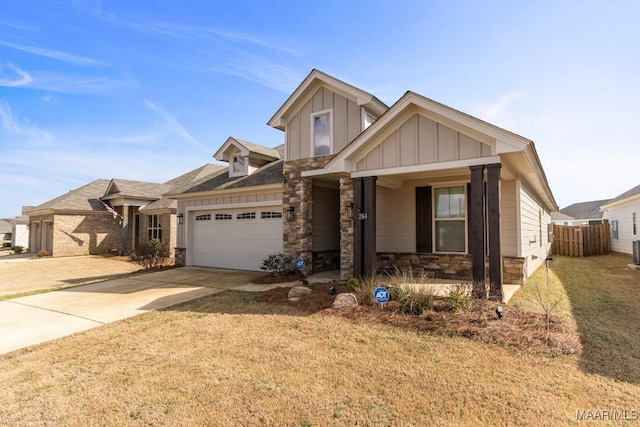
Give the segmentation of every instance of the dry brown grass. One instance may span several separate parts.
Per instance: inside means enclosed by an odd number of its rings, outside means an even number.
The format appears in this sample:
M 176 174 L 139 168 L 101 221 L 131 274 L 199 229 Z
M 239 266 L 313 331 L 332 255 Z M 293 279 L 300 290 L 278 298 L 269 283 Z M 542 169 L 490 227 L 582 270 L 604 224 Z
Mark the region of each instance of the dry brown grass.
M 558 356 L 482 341 L 390 322 L 364 309 L 360 314 L 335 315 L 318 302 L 306 305 L 282 303 L 278 294 L 256 295 L 228 291 L 162 311 L 154 312 L 0 357 L 0 425 L 274 425 L 295 426 L 354 425 L 558 425 L 586 424 L 576 422 L 576 411 L 604 409 L 639 411 L 640 382 L 586 370 L 582 356 Z M 637 307 L 637 294 L 627 307 Z M 438 321 L 419 318 L 422 324 Z
M 48 291 L 121 277 L 142 270 L 139 265 L 129 261 L 129 257 L 115 256 L 94 256 L 86 256 L 51 258 L 52 257 L 27 259 L 19 261 L 9 262 L 4 257 L 0 259 L 0 298 L 40 291 Z

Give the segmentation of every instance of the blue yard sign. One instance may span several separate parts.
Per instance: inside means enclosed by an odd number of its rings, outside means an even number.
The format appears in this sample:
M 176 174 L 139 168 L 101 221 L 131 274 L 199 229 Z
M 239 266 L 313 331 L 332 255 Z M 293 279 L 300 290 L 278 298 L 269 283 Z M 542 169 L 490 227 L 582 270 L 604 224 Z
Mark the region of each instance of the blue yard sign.
M 305 267 L 305 263 L 303 259 L 302 258 L 298 258 L 296 261 L 296 268 L 300 269 L 301 270 Z
M 389 291 L 384 287 L 379 287 L 375 289 L 374 294 L 374 298 L 377 302 L 382 304 L 388 302 L 389 298 L 390 298 Z

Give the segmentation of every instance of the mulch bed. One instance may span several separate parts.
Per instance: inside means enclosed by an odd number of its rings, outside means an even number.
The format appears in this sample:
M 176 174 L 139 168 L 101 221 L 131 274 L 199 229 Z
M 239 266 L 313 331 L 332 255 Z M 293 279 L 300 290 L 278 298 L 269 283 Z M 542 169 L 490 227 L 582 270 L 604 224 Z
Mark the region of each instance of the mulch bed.
M 331 308 L 335 296 L 330 290 L 334 287 L 336 293 L 348 292 L 344 282 L 330 282 L 328 283 L 312 283 L 308 285 L 314 292 L 298 301 L 294 302 L 288 299 L 289 288 L 276 288 L 257 295 L 258 301 L 262 302 L 295 306 L 299 310 L 309 313 L 323 312 L 328 315 L 338 315 L 358 323 L 381 323 L 418 332 L 465 337 L 488 343 L 498 344 L 531 353 L 580 354 L 582 350 L 578 334 L 565 320 L 552 316 L 550 320 L 548 334 L 544 315 L 526 310 L 515 306 L 501 304 L 493 301 L 484 301 L 476 302 L 473 307 L 461 313 L 454 313 L 445 298 L 436 297 L 432 310 L 418 315 L 405 314 L 401 311 L 397 301 L 391 301 L 383 307 L 363 305 L 350 309 L 335 310 Z M 502 305 L 504 314 L 503 319 L 498 319 L 496 309 L 498 305 Z

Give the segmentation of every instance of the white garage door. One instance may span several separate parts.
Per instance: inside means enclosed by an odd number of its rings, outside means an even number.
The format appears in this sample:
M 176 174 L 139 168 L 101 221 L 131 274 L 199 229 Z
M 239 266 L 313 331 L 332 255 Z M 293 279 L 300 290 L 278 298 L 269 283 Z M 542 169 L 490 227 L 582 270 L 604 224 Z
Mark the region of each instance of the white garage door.
M 235 210 L 196 211 L 190 213 L 192 252 L 192 260 L 191 265 L 198 266 L 259 271 L 265 257 L 272 253 L 283 252 L 282 210 L 281 206 L 263 208 Z

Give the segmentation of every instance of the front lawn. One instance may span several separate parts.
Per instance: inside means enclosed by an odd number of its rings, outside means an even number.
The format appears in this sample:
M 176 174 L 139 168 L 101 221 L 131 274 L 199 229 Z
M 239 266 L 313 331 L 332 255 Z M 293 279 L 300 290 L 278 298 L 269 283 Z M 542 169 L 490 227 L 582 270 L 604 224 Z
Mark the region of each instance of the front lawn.
M 225 292 L 161 311 L 155 311 L 63 339 L 0 356 L 0 425 L 283 425 L 290 426 L 365 425 L 588 425 L 577 418 L 605 409 L 632 419 L 640 410 L 640 379 L 639 338 L 640 292 L 634 292 L 640 283 L 640 274 L 623 268 L 625 258 L 614 255 L 581 259 L 559 258 L 552 262 L 554 294 L 566 296 L 557 312 L 576 328 L 582 344 L 582 355 L 555 355 L 443 333 L 379 320 L 375 316 L 337 315 L 330 310 L 307 309 L 257 294 Z M 535 283 L 544 283 L 544 269 L 540 269 L 514 298 L 512 305 L 538 310 L 530 292 Z

